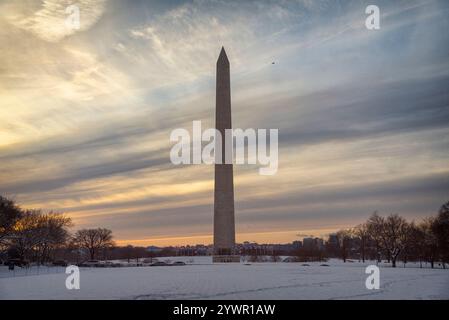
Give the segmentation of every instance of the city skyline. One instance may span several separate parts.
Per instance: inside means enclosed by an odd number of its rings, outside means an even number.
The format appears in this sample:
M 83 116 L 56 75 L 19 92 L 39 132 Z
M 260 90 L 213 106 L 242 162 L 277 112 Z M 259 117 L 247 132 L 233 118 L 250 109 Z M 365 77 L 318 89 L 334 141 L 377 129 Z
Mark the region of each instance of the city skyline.
M 4 44 L 0 53 L 0 99 L 2 114 L 0 125 L 0 194 L 14 198 L 23 208 L 39 208 L 65 213 L 73 219 L 76 229 L 102 226 L 113 230 L 117 244 L 152 245 L 212 244 L 214 197 L 214 167 L 207 165 L 174 166 L 170 162 L 170 131 L 177 128 L 190 128 L 192 121 L 200 120 L 211 128 L 214 122 L 216 53 L 224 46 L 232 63 L 233 128 L 279 128 L 279 169 L 275 176 L 260 176 L 252 165 L 234 166 L 236 241 L 284 243 L 300 239 L 299 233 L 320 237 L 363 221 L 376 209 L 381 214 L 397 213 L 411 220 L 434 215 L 446 200 L 449 187 L 449 127 L 448 88 L 449 82 L 449 34 L 440 31 L 449 29 L 447 1 L 376 1 L 381 11 L 381 30 L 366 30 L 366 1 L 227 2 L 167 1 L 84 1 L 80 4 L 81 22 L 79 30 L 67 30 L 63 24 L 66 16 L 62 2 L 47 0 L 44 5 L 30 1 L 19 2 L 8 0 L 0 3 L 0 41 Z

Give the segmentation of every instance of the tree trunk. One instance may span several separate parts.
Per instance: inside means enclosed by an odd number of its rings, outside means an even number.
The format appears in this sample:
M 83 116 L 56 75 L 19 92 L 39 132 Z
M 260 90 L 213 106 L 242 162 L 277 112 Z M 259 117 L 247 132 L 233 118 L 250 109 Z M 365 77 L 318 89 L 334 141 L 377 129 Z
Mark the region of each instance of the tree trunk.
M 377 263 L 380 263 L 381 262 L 381 258 L 379 245 L 376 241 L 376 249 L 377 259 Z
M 396 268 L 396 259 L 395 258 L 391 258 L 392 267 L 395 268 Z

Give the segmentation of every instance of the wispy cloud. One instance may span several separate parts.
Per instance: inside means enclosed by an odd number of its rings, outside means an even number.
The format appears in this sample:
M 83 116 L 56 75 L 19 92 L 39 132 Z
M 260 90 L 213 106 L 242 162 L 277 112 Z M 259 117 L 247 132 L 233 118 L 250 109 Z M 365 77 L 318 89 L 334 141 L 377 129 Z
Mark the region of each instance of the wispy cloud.
M 85 31 L 92 27 L 101 17 L 104 12 L 105 4 L 106 0 L 78 0 L 75 5 L 79 8 L 81 18 L 79 28 L 73 28 L 66 26 L 65 22 L 68 16 L 66 10 L 69 6 L 75 4 L 70 0 L 43 0 L 41 6 L 37 6 L 29 1 L 17 2 L 19 1 L 6 1 L 2 7 L 7 9 L 5 16 L 7 20 L 15 26 L 27 31 L 46 41 L 52 42 L 56 42 L 79 31 Z
M 317 235 L 365 218 L 372 211 L 398 212 L 412 218 L 432 214 L 445 198 L 444 190 L 448 188 L 449 102 L 448 34 L 439 31 L 449 28 L 445 15 L 449 9 L 446 1 L 379 1 L 382 14 L 381 30 L 372 32 L 364 28 L 365 1 L 349 1 L 255 1 L 251 2 L 227 1 L 173 3 L 125 2 L 101 1 L 79 1 L 83 29 L 75 33 L 59 28 L 66 2 L 5 1 L 1 4 L 0 41 L 5 45 L 0 52 L 0 99 L 2 114 L 0 129 L 0 193 L 13 194 L 21 204 L 69 212 L 79 227 L 100 225 L 112 228 L 119 239 L 152 239 L 161 243 L 207 239 L 211 231 L 213 204 L 213 166 L 173 166 L 169 160 L 169 131 L 179 127 L 190 128 L 192 120 L 203 120 L 204 127 L 213 125 L 214 113 L 215 60 L 221 46 L 225 46 L 231 61 L 233 112 L 234 127 L 279 128 L 280 166 L 277 176 L 259 177 L 253 167 L 235 167 L 237 231 L 249 239 L 294 239 L 298 232 Z

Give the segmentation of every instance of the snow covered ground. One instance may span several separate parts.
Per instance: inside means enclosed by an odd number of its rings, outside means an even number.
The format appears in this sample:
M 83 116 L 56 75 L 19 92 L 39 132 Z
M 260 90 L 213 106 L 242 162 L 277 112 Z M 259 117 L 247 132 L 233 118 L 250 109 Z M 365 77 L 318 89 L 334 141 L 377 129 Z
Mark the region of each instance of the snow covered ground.
M 65 286 L 66 275 L 63 268 L 41 268 L 38 275 L 35 269 L 28 270 L 27 274 L 17 270 L 15 275 L 4 267 L 0 267 L 0 299 L 449 299 L 449 270 L 421 268 L 408 264 L 408 268 L 393 268 L 385 266 L 380 267 L 380 290 L 368 290 L 365 286 L 366 277 L 365 268 L 369 263 L 343 263 L 337 260 L 327 261 L 328 266 L 320 266 L 321 263 L 309 263 L 309 267 L 298 263 L 254 263 L 250 265 L 240 264 L 211 264 L 211 257 L 176 257 L 169 260 L 185 261 L 190 264 L 184 266 L 135 267 L 117 268 L 80 268 L 80 290 L 67 290 Z

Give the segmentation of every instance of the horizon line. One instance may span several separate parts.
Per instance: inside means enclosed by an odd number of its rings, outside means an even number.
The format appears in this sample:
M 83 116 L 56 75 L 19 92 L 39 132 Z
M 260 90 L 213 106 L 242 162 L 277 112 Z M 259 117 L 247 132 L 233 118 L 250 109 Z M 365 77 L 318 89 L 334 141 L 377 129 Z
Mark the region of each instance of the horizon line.
M 259 243 L 262 244 L 277 244 L 290 243 L 296 240 L 301 240 L 308 237 L 300 235 L 306 232 L 315 238 L 316 237 L 321 237 L 332 233 L 338 231 L 339 227 L 333 227 L 331 228 L 324 228 L 301 230 L 264 231 L 260 232 L 244 232 L 236 233 L 236 237 L 240 238 L 237 242 L 242 243 L 246 241 Z M 200 244 L 205 245 L 213 245 L 213 233 L 208 234 L 187 236 L 160 237 L 137 239 L 131 239 L 115 240 L 116 243 L 122 245 L 131 245 L 141 243 L 147 243 L 145 246 L 157 245 L 153 242 L 168 242 L 162 246 L 171 246 L 194 245 Z M 285 239 L 284 241 L 272 242 L 267 241 L 263 242 L 261 240 L 241 239 L 242 237 L 250 235 L 254 236 L 263 235 L 275 235 L 284 234 L 289 235 L 289 240 Z M 182 243 L 182 241 L 175 243 L 178 240 L 190 240 L 192 239 L 210 239 L 210 243 L 204 243 L 192 241 Z

